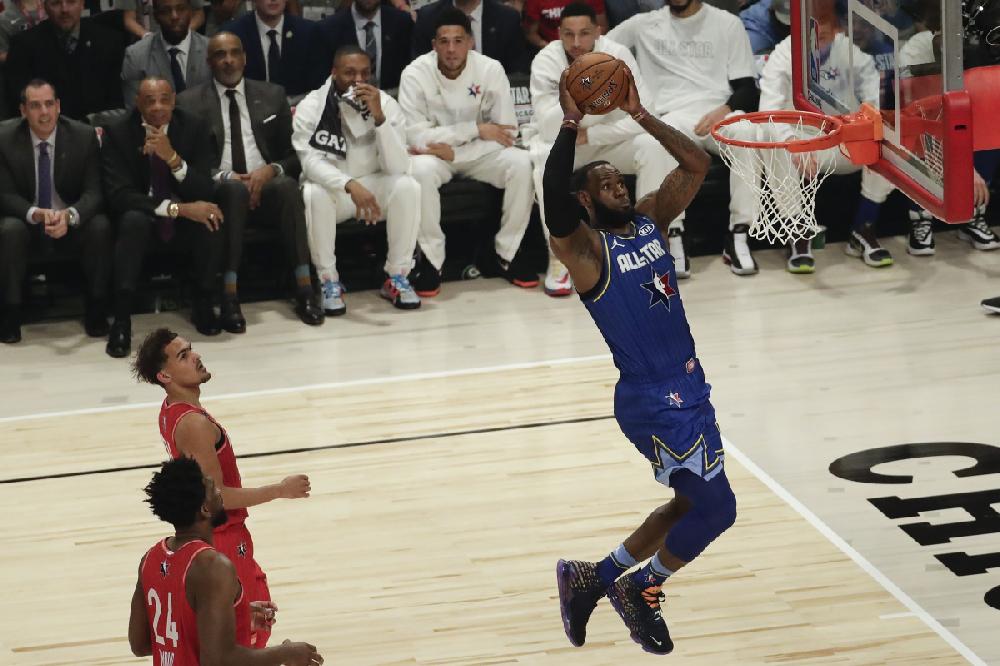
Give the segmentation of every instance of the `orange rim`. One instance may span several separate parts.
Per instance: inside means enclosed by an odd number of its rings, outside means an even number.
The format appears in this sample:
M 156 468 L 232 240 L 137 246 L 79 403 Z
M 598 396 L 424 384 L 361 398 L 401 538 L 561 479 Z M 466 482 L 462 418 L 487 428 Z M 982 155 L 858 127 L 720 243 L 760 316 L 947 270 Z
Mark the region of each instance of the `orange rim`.
M 843 128 L 843 121 L 838 117 L 806 111 L 783 110 L 756 112 L 739 115 L 725 119 L 713 127 L 711 133 L 717 142 L 744 148 L 769 149 L 784 149 L 794 153 L 830 149 L 842 143 L 841 135 Z M 813 138 L 771 142 L 767 141 L 749 141 L 734 139 L 719 134 L 720 129 L 744 120 L 760 125 L 768 122 L 816 127 L 825 133 Z

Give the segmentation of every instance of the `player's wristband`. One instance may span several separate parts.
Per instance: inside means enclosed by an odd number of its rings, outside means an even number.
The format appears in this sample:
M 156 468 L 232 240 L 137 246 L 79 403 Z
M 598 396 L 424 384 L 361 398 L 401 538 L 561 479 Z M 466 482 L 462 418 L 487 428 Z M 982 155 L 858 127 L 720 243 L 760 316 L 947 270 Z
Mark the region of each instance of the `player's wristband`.
M 638 112 L 632 115 L 633 120 L 636 122 L 640 122 L 649 116 L 649 112 L 645 109 L 641 108 Z
M 583 117 L 582 113 L 574 112 L 566 112 L 563 117 L 562 126 L 576 130 L 579 128 L 579 124 Z

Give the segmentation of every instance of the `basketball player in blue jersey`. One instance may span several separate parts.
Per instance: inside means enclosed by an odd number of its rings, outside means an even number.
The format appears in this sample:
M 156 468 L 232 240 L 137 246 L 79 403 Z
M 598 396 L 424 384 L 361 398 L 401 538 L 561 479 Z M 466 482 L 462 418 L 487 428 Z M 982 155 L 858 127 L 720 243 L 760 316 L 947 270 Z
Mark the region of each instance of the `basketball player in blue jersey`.
M 557 570 L 561 612 L 566 634 L 574 646 L 584 644 L 587 621 L 600 598 L 606 595 L 636 641 L 648 652 L 665 655 L 674 648 L 660 610 L 663 582 L 692 560 L 736 520 L 736 502 L 723 468 L 723 445 L 706 383 L 678 291 L 673 259 L 667 250 L 668 223 L 686 208 L 699 189 L 710 162 L 709 155 L 689 139 L 644 110 L 629 72 L 630 89 L 621 107 L 676 158 L 678 166 L 666 176 L 657 191 L 644 196 L 633 208 L 621 174 L 607 162 L 592 162 L 572 173 L 578 124 L 583 117 L 567 90 L 565 72 L 559 90 L 565 118 L 544 170 L 544 205 L 554 253 L 568 268 L 579 295 L 606 340 L 621 375 L 615 391 L 615 416 L 623 433 L 651 463 L 656 480 L 674 489 L 675 499 L 654 511 L 630 537 L 599 563 L 559 560 Z M 631 574 L 625 572 L 648 558 L 648 562 Z

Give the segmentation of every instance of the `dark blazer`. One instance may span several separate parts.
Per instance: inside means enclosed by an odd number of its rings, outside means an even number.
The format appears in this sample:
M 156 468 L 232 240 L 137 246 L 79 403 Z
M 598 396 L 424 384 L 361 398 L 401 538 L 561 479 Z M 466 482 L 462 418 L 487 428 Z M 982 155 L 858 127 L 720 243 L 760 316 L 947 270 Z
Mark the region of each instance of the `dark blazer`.
M 101 151 L 105 192 L 110 210 L 117 215 L 133 210 L 138 210 L 153 215 L 159 202 L 149 195 L 150 183 L 149 158 L 141 152 L 145 141 L 145 130 L 142 126 L 139 111 L 134 112 L 106 127 Z M 172 182 L 175 195 L 183 202 L 212 200 L 213 182 L 210 174 L 212 154 L 206 124 L 182 110 L 175 108 L 167 132 L 171 144 L 187 164 L 187 172 L 183 182 Z
M 529 48 L 524 38 L 519 12 L 494 0 L 483 0 L 483 23 L 481 53 L 500 62 L 507 73 L 519 72 L 526 73 L 530 71 Z M 431 50 L 437 15 L 442 9 L 453 6 L 452 0 L 438 0 L 419 9 L 413 33 L 413 49 L 412 53 L 414 58 Z
M 81 223 L 85 223 L 102 210 L 103 200 L 99 147 L 94 129 L 88 125 L 61 116 L 57 123 L 53 169 L 53 187 L 67 207 L 75 207 L 80 216 Z M 27 120 L 6 124 L 0 128 L 0 214 L 24 220 L 36 197 L 36 172 L 33 149 Z
M 74 52 L 68 55 L 58 41 L 56 29 L 51 21 L 47 20 L 28 30 L 13 37 L 5 69 L 9 103 L 16 104 L 22 89 L 32 78 L 43 78 L 54 85 L 61 101 L 61 115 L 82 121 L 88 113 L 122 107 L 121 73 L 125 44 L 121 34 L 85 18 L 81 20 L 79 41 Z
M 283 23 L 282 53 L 280 71 L 272 82 L 283 85 L 287 96 L 303 95 L 321 86 L 329 74 L 330 52 L 320 33 L 316 23 L 287 13 Z M 266 55 L 263 51 L 257 26 L 255 12 L 248 12 L 242 16 L 225 24 L 222 29 L 236 34 L 242 41 L 246 55 L 245 78 L 266 81 Z
M 281 86 L 267 82 L 245 79 L 245 91 L 253 136 L 265 162 L 280 164 L 286 175 L 294 179 L 298 179 L 301 169 L 297 155 L 291 143 L 292 129 L 292 116 L 284 90 Z M 207 121 L 212 151 L 210 163 L 213 174 L 219 170 L 225 141 L 225 133 L 222 112 L 228 113 L 228 99 L 220 99 L 214 80 L 186 90 L 177 98 L 177 105 L 203 121 Z
M 411 60 L 411 47 L 413 27 L 413 21 L 409 14 L 383 2 L 381 6 L 381 26 L 382 42 L 379 46 L 381 65 L 379 87 L 383 89 L 398 88 L 401 72 Z M 363 49 L 365 44 L 360 44 L 351 9 L 347 7 L 319 22 L 319 28 L 331 52 L 331 65 L 333 56 L 339 48 L 348 45 L 356 45 Z

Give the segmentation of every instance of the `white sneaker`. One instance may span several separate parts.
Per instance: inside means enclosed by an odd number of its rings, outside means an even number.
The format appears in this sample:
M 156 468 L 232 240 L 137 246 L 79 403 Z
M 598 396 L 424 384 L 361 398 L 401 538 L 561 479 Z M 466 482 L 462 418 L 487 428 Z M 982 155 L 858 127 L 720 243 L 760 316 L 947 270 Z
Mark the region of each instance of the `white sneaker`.
M 544 290 L 547 295 L 554 297 L 562 297 L 571 295 L 573 290 L 573 284 L 567 268 L 559 260 L 550 255 L 548 268 L 544 282 Z
M 667 239 L 668 243 L 668 250 L 674 261 L 676 279 L 682 279 L 689 278 L 691 274 L 690 265 L 686 251 L 683 238 L 683 229 L 679 228 L 669 228 Z
M 344 290 L 342 284 L 338 281 L 333 281 L 325 278 L 322 282 L 322 306 L 326 314 L 330 316 L 336 316 L 346 314 L 346 305 L 342 297 Z
M 748 225 L 739 224 L 733 226 L 723 251 L 723 260 L 734 274 L 742 276 L 752 275 L 758 273 L 758 267 L 751 253 L 748 243 Z

